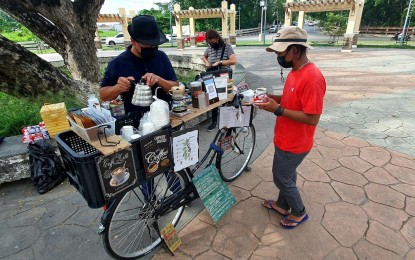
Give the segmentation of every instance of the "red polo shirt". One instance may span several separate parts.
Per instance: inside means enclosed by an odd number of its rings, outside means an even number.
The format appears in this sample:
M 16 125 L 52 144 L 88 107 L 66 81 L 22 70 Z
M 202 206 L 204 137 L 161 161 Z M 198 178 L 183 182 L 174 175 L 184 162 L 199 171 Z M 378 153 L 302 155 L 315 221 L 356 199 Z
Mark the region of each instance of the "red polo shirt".
M 326 83 L 324 78 L 319 69 L 312 63 L 306 65 L 301 69 L 297 71 L 291 71 L 288 75 L 284 87 L 281 102 L 281 106 L 287 109 L 301 111 L 307 114 L 322 114 L 324 97 L 326 90 Z M 297 122 L 283 116 L 279 116 L 276 120 L 274 131 L 274 145 L 282 150 L 297 154 L 310 151 L 313 145 L 313 139 L 316 127 L 311 125 Z

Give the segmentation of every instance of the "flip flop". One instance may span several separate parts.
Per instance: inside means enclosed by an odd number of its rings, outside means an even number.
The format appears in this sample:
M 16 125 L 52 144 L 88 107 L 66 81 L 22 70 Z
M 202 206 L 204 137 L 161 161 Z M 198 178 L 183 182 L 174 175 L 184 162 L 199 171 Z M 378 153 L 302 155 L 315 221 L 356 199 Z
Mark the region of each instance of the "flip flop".
M 275 201 L 271 200 L 267 200 L 262 202 L 262 206 L 268 209 L 272 210 L 285 217 L 289 215 L 289 212 L 288 214 L 284 214 L 280 212 L 272 206 Z
M 284 220 L 288 222 L 294 223 L 297 225 L 291 226 L 287 226 L 281 223 L 280 223 L 283 228 L 288 229 L 292 229 L 303 223 L 309 219 L 308 214 L 306 214 L 303 218 L 303 219 L 299 221 L 291 220 L 293 219 L 288 219 L 288 217 L 284 217 Z

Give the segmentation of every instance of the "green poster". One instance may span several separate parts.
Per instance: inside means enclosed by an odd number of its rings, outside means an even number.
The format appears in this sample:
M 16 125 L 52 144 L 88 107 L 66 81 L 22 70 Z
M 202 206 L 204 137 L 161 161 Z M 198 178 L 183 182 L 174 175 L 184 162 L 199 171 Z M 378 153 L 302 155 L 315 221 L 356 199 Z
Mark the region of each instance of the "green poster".
M 195 186 L 204 205 L 208 211 L 215 223 L 219 221 L 226 213 L 227 211 L 235 205 L 236 201 L 233 195 L 225 183 L 224 183 L 219 174 L 218 171 L 214 165 L 210 165 L 204 170 L 199 174 L 192 179 Z

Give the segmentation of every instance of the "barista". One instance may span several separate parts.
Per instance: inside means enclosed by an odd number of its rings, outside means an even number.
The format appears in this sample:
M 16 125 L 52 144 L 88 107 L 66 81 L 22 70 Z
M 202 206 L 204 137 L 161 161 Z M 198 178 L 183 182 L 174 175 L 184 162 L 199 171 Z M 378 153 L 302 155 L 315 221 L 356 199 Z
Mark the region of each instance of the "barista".
M 102 101 L 108 101 L 116 99 L 120 95 L 122 96 L 126 113 L 137 111 L 149 111 L 149 107 L 134 106 L 131 102 L 135 87 L 130 81 L 134 80 L 138 82 L 142 79 L 151 87 L 153 96 L 155 93 L 155 88 L 161 87 L 157 94 L 159 98 L 171 103 L 171 97 L 168 93 L 172 87 L 178 85 L 177 78 L 173 68 L 166 54 L 158 49 L 158 46 L 166 42 L 166 36 L 160 31 L 157 23 L 153 16 L 145 15 L 140 15 L 133 18 L 131 25 L 128 26 L 128 31 L 131 37 L 131 44 L 125 51 L 115 58 L 109 63 L 104 76 L 100 84 L 100 97 Z

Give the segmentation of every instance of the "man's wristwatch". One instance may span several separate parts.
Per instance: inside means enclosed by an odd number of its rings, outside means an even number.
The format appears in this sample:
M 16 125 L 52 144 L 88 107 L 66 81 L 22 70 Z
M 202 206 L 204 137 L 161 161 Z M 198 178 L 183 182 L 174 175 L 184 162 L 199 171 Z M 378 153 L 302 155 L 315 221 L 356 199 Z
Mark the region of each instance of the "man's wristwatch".
M 281 116 L 283 114 L 284 108 L 282 106 L 278 106 L 276 110 L 275 109 L 274 113 L 276 116 Z
M 223 65 L 223 61 L 221 59 L 220 61 L 220 65 Z

